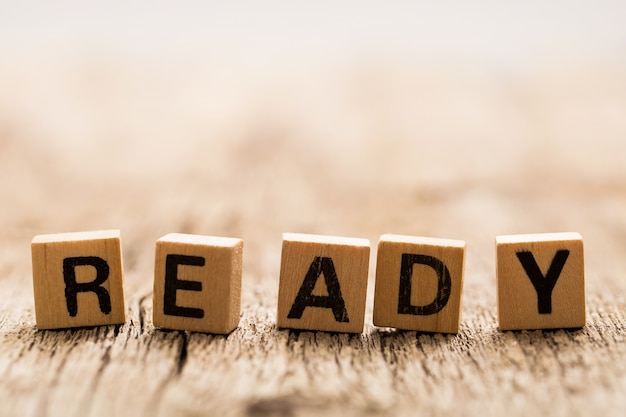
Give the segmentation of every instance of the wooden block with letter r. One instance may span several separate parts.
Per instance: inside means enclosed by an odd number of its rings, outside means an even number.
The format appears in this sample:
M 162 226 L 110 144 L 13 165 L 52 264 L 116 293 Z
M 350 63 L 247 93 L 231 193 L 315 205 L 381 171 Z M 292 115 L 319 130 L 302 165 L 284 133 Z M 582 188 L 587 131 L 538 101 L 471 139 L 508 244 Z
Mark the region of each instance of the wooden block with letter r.
M 465 241 L 394 235 L 382 235 L 378 247 L 373 321 L 376 326 L 387 327 L 428 332 L 457 333 L 459 328 L 463 282 Z
M 368 240 L 364 239 L 285 233 L 283 236 L 277 318 L 277 326 L 285 328 L 339 332 L 359 333 L 363 331 L 369 261 L 370 245 Z
M 218 334 L 228 334 L 236 328 L 240 320 L 241 290 L 243 243 L 242 239 L 173 233 L 164 236 L 156 242 L 154 287 L 153 302 L 153 322 L 155 327 L 178 330 L 185 330 Z
M 501 330 L 564 328 L 580 328 L 586 324 L 585 307 L 584 269 L 583 240 L 579 233 L 547 233 L 543 234 L 496 236 L 496 258 L 499 325 Z
M 125 319 L 122 260 L 120 234 L 118 230 L 54 234 L 34 236 L 31 245 L 36 322 L 39 329 L 51 329 L 120 324 L 124 323 Z

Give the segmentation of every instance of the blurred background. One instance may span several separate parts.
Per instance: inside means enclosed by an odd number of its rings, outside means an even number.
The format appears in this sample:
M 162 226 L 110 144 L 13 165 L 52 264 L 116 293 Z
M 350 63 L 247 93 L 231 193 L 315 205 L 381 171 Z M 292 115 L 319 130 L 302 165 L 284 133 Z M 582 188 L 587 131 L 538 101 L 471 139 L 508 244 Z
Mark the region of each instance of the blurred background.
M 588 234 L 591 243 L 602 243 L 597 224 L 624 214 L 626 115 L 626 2 L 609 0 L 504 2 L 487 0 L 427 2 L 415 1 L 235 1 L 100 1 L 0 1 L 0 176 L 2 245 L 19 262 L 29 262 L 28 243 L 34 234 L 121 227 L 131 283 L 151 284 L 153 241 L 171 231 L 244 237 L 248 276 L 278 278 L 280 233 L 290 231 L 377 238 L 387 232 L 471 239 L 469 270 L 486 277 L 493 271 L 493 237 L 497 234 L 573 230 Z M 591 261 L 610 269 L 610 252 L 590 253 Z M 626 237 L 624 227 L 614 232 Z

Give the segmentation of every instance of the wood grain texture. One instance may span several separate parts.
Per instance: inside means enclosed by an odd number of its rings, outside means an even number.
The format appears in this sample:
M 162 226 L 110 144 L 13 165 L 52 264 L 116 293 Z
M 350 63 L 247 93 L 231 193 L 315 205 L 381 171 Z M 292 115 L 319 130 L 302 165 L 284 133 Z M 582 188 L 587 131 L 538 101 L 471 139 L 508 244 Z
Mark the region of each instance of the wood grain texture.
M 49 416 L 348 416 L 590 416 L 623 417 L 626 406 L 626 179 L 624 164 L 626 128 L 626 66 L 612 60 L 611 65 L 589 62 L 524 71 L 425 56 L 370 64 L 359 62 L 340 68 L 275 66 L 271 77 L 210 57 L 159 56 L 153 57 L 92 55 L 64 60 L 47 47 L 45 56 L 4 52 L 0 79 L 0 137 L 0 416 Z M 456 336 L 372 327 L 374 269 L 371 263 L 363 333 L 354 335 L 277 329 L 276 318 L 280 269 L 281 235 L 284 231 L 362 237 L 374 242 L 384 233 L 459 239 L 467 242 L 461 324 Z M 56 331 L 36 329 L 29 242 L 36 234 L 111 228 L 122 229 L 127 317 L 123 325 Z M 500 331 L 498 327 L 494 236 L 507 234 L 556 232 L 573 229 L 585 237 L 587 324 L 579 330 Z M 242 237 L 245 243 L 240 326 L 227 336 L 154 329 L 152 314 L 155 241 L 169 232 Z
M 243 243 L 242 239 L 172 233 L 157 240 L 156 244 L 153 301 L 153 323 L 157 328 L 194 331 L 221 334 L 228 334 L 237 327 L 240 319 Z
M 376 278 L 373 313 L 373 324 L 377 326 L 425 332 L 458 333 L 460 321 L 466 242 L 456 240 L 393 235 L 384 235 L 379 239 L 376 266 Z

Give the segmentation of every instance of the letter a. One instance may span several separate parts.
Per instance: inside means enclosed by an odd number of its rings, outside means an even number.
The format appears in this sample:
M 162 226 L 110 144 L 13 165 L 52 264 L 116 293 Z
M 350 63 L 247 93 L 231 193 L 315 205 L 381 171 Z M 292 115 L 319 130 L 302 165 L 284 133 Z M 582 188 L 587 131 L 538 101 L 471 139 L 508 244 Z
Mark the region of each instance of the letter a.
M 349 323 L 348 315 L 342 295 L 337 275 L 332 258 L 317 256 L 311 264 L 287 317 L 291 319 L 300 319 L 306 307 L 313 307 L 328 308 L 332 309 L 334 317 L 337 322 Z M 323 273 L 325 282 L 329 296 L 321 296 L 313 295 L 312 293 L 319 278 Z

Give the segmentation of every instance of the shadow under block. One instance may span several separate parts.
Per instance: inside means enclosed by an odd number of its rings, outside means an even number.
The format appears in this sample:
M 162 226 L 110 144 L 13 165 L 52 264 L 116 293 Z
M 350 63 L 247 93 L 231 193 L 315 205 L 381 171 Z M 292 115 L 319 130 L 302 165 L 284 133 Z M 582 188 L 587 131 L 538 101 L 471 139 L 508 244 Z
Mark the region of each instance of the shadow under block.
M 541 329 L 556 328 L 580 328 L 586 324 L 585 309 L 584 268 L 583 241 L 579 233 L 547 233 L 544 234 L 496 236 L 496 260 L 499 326 L 501 330 Z
M 218 334 L 228 334 L 238 326 L 240 319 L 243 243 L 242 239 L 171 233 L 162 237 L 156 243 L 153 307 L 153 322 L 155 327 L 178 330 L 184 330 Z
M 31 247 L 36 321 L 38 329 L 54 329 L 78 327 L 121 324 L 125 322 L 125 312 L 123 288 L 123 275 L 120 234 L 118 230 L 41 235 L 34 237 Z
M 464 267 L 465 242 L 457 240 L 391 235 L 382 235 L 378 245 L 373 322 L 376 326 L 428 332 L 457 333 L 459 328 Z
M 362 239 L 285 233 L 283 237 L 278 301 L 277 322 L 278 327 L 285 328 L 339 332 L 358 333 L 363 332 L 368 274 L 370 245 L 368 240 Z

